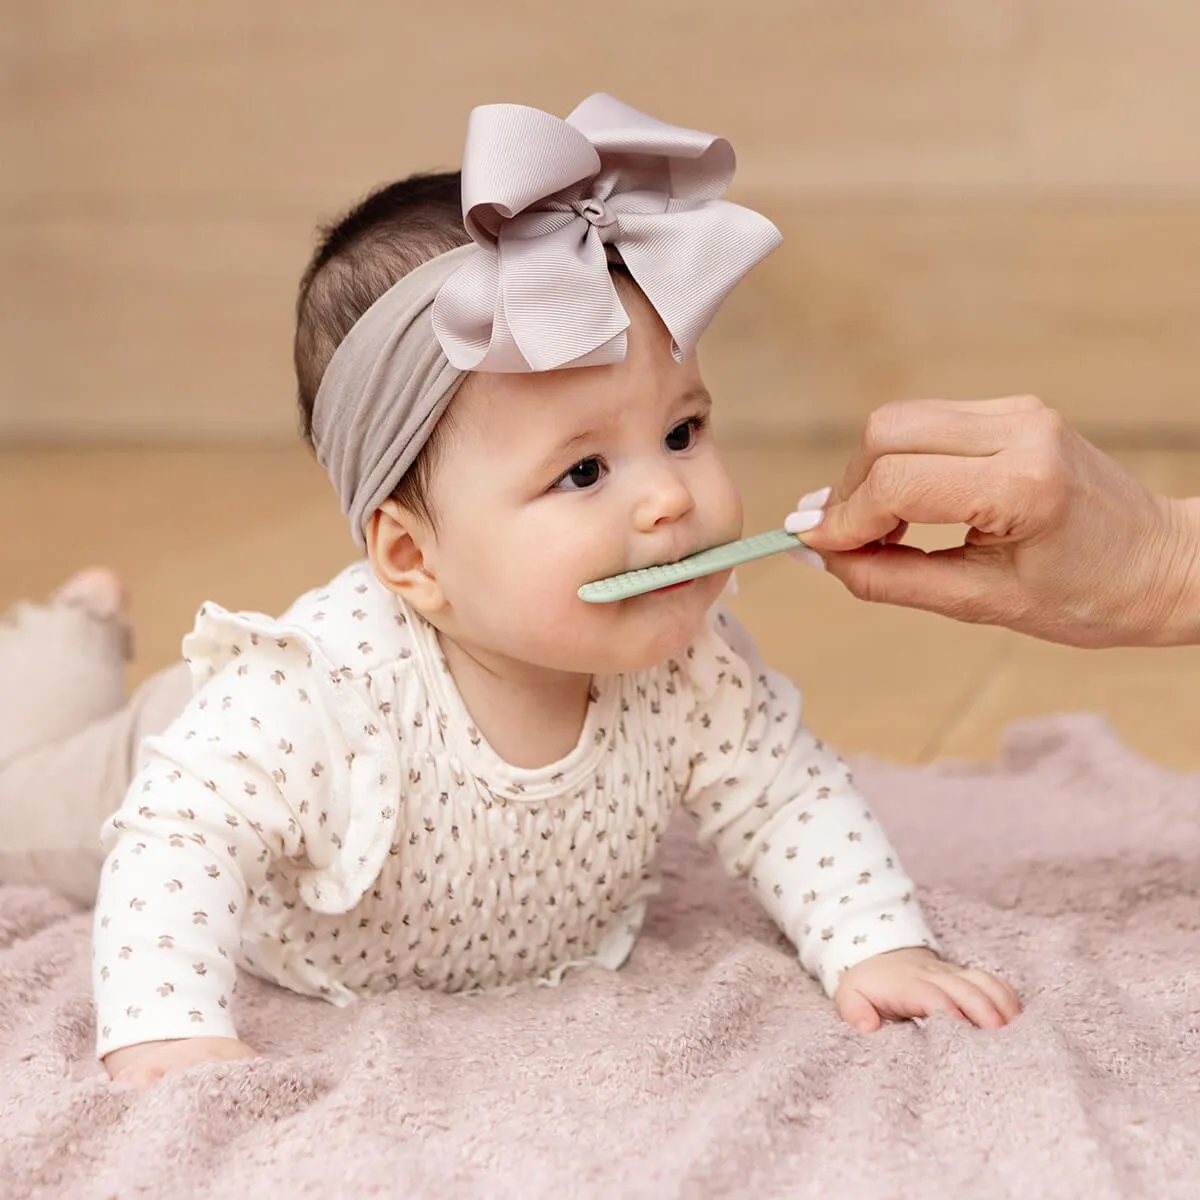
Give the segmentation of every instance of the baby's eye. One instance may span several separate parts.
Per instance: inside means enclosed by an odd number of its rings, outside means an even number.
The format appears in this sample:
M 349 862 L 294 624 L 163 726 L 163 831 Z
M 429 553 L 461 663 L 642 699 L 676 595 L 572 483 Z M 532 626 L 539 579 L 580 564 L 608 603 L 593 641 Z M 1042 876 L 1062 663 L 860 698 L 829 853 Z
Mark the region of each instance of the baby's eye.
M 704 423 L 703 419 L 699 417 L 692 417 L 674 427 L 666 436 L 664 443 L 668 450 L 675 452 L 687 451 L 693 445 L 697 433 Z
M 607 473 L 604 464 L 598 457 L 592 456 L 577 463 L 555 482 L 554 488 L 561 490 L 582 490 L 594 486 Z

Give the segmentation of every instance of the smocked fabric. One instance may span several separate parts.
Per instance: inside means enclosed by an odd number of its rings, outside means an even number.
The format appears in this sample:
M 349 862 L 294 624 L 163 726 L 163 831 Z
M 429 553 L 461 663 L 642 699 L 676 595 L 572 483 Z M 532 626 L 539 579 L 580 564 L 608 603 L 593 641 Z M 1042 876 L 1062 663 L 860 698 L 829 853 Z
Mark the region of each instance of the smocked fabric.
M 622 965 L 634 945 L 655 880 L 655 854 L 676 808 L 688 810 L 730 873 L 744 878 L 828 993 L 852 964 L 891 948 L 934 944 L 905 873 L 843 763 L 804 727 L 795 686 L 763 665 L 750 639 L 727 613 L 715 609 L 708 630 L 678 657 L 639 674 L 595 678 L 579 743 L 563 760 L 539 769 L 512 768 L 491 749 L 461 701 L 433 629 L 358 563 L 277 618 L 204 605 L 184 646 L 198 690 L 187 709 L 162 736 L 148 740 L 125 802 L 104 828 L 105 862 L 95 916 L 94 971 L 99 1055 L 142 1041 L 195 1036 L 235 1036 L 236 968 L 339 1005 L 405 985 L 459 992 L 558 977 L 573 964 Z

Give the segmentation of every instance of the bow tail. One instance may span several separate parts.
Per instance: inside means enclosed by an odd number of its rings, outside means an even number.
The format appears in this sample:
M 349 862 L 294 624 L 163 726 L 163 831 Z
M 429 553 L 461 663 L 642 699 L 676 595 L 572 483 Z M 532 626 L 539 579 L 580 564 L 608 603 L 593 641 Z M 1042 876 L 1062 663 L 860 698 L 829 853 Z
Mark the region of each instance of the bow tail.
M 499 270 L 495 256 L 480 252 L 477 248 L 446 281 L 436 295 L 431 314 L 433 330 L 450 363 L 459 370 L 470 371 L 481 369 L 496 342 L 495 313 L 499 291 Z
M 629 322 L 609 276 L 604 245 L 594 227 L 581 217 L 536 238 L 520 237 L 517 227 L 503 230 L 497 248 L 501 283 L 497 326 L 505 326 L 523 361 L 519 367 L 480 367 L 495 370 L 511 369 L 540 371 L 621 361 L 625 353 L 625 332 Z
M 724 201 L 713 201 L 694 209 L 649 215 L 622 215 L 619 245 L 625 263 L 672 335 L 677 362 L 692 352 L 723 301 L 741 279 L 782 242 L 782 236 L 773 224 L 758 213 Z

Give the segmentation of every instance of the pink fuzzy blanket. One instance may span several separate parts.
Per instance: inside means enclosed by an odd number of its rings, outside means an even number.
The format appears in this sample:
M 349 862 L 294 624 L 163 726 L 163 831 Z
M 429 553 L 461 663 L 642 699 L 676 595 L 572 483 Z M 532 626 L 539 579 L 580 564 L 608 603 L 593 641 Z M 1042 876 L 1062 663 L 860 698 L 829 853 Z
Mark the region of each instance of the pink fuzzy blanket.
M 0 1197 L 453 1197 L 688 1196 L 1185 1198 L 1200 1196 L 1200 780 L 1171 774 L 1135 758 L 1097 718 L 1069 717 L 1022 726 L 1011 734 L 1000 766 L 911 769 L 860 763 L 860 779 L 908 864 L 948 953 L 1006 974 L 1021 991 L 1027 1010 L 1008 1030 L 987 1034 L 941 1018 L 862 1037 L 847 1029 L 745 892 L 677 828 L 665 851 L 666 886 L 630 964 L 622 972 L 579 971 L 559 986 L 470 999 L 403 992 L 342 1011 L 246 980 L 240 1022 L 265 1059 L 197 1070 L 142 1092 L 111 1089 L 91 1060 L 87 917 L 43 890 L 0 889 Z

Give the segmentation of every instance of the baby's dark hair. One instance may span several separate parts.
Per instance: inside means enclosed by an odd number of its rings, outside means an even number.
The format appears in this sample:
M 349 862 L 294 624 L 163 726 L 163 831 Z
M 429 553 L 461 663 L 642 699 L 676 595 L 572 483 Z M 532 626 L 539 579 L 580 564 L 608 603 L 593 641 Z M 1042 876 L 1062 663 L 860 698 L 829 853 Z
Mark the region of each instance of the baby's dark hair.
M 362 314 L 395 283 L 424 262 L 470 241 L 462 222 L 460 172 L 415 175 L 379 188 L 338 219 L 320 229 L 318 246 L 300 282 L 293 349 L 302 432 L 312 447 L 313 408 L 321 379 L 336 349 Z M 448 430 L 444 416 L 393 494 L 398 502 L 432 526 L 435 517 L 428 494 L 439 443 Z

